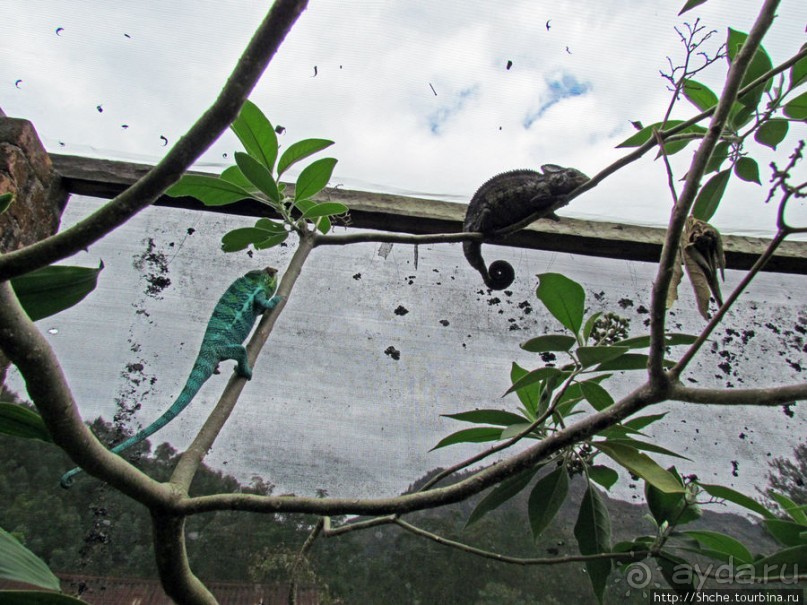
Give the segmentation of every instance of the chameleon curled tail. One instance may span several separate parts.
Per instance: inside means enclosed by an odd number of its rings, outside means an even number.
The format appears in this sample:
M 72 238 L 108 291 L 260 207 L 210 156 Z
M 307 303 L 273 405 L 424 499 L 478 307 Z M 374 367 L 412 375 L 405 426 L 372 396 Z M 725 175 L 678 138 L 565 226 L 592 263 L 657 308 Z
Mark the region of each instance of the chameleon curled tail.
M 283 298 L 274 295 L 277 287 L 276 269 L 268 267 L 262 270 L 251 271 L 233 282 L 218 301 L 208 322 L 200 349 L 190 374 L 180 394 L 172 405 L 156 420 L 145 428 L 116 446 L 110 451 L 119 453 L 148 438 L 167 424 L 187 407 L 201 387 L 215 371 L 219 362 L 232 359 L 237 363 L 236 374 L 251 380 L 252 370 L 248 362 L 246 349 L 242 344 L 249 334 L 256 320 L 263 312 L 274 308 Z M 72 485 L 74 477 L 81 472 L 81 468 L 74 468 L 63 475 L 60 481 L 61 487 L 68 488 Z
M 553 211 L 569 202 L 568 194 L 589 180 L 587 176 L 575 169 L 548 164 L 541 167 L 542 172 L 531 170 L 515 170 L 499 174 L 486 181 L 476 192 L 469 203 L 463 225 L 463 232 L 480 232 L 486 235 L 516 224 L 533 216 L 536 219 L 546 217 L 557 219 Z M 515 275 L 512 265 L 502 260 L 496 260 L 487 268 L 481 254 L 481 241 L 467 241 L 463 243 L 463 252 L 470 265 L 480 273 L 486 286 L 495 290 L 503 290 L 513 283 Z
M 493 262 L 487 268 L 481 254 L 481 242 L 472 241 L 474 242 L 463 242 L 463 248 L 464 254 L 470 265 L 480 273 L 486 286 L 491 289 L 496 290 L 504 290 L 512 284 L 515 278 L 515 272 L 512 266 L 507 261 L 499 260 Z

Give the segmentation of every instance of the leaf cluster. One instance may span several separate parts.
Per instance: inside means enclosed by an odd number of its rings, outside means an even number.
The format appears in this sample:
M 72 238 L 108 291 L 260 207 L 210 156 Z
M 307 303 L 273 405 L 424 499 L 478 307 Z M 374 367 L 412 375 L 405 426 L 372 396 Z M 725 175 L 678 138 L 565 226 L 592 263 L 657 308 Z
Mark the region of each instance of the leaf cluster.
M 470 526 L 523 491 L 529 489 L 527 517 L 533 540 L 539 540 L 569 497 L 571 480 L 585 481 L 585 494 L 580 505 L 574 532 L 580 554 L 587 555 L 586 565 L 594 593 L 602 600 L 609 574 L 616 567 L 623 569 L 641 559 L 653 558 L 672 587 L 681 590 L 693 588 L 676 580 L 676 572 L 695 576 L 688 554 L 751 565 L 755 574 L 762 574 L 765 564 L 803 565 L 807 557 L 804 509 L 778 494 L 775 498 L 792 517 L 788 522 L 777 519 L 766 507 L 728 487 L 700 483 L 695 477 L 683 477 L 675 466 L 663 467 L 653 456 L 661 455 L 687 461 L 684 456 L 654 443 L 644 431 L 664 417 L 664 413 L 638 416 L 613 423 L 588 438 L 565 447 L 540 462 L 500 483 L 478 503 L 466 520 Z M 478 409 L 447 415 L 451 418 L 477 426 L 455 432 L 438 442 L 436 448 L 462 443 L 506 442 L 509 446 L 523 439 L 542 441 L 565 427 L 567 420 L 576 415 L 607 411 L 615 402 L 608 390 L 608 382 L 615 372 L 646 370 L 649 357 L 640 350 L 650 346 L 649 335 L 614 338 L 614 332 L 594 329 L 603 314 L 599 312 L 586 315 L 585 292 L 581 285 L 558 273 L 540 274 L 536 297 L 566 331 L 536 337 L 523 342 L 520 348 L 533 353 L 551 352 L 567 356 L 569 361 L 557 366 L 544 365 L 529 371 L 513 363 L 511 373 L 512 386 L 503 395 L 515 394 L 520 404 L 516 410 Z M 787 548 L 773 555 L 753 557 L 748 549 L 733 538 L 716 532 L 681 531 L 677 528 L 699 519 L 703 502 L 729 501 L 763 516 L 770 534 Z M 600 489 L 610 490 L 618 481 L 621 473 L 644 482 L 646 501 L 655 533 L 612 545 L 611 520 Z M 671 332 L 663 338 L 667 350 L 695 342 L 696 336 Z M 615 314 L 610 314 L 609 323 L 613 325 Z
M 222 251 L 229 252 L 243 250 L 250 246 L 257 250 L 267 249 L 283 243 L 292 231 L 304 232 L 312 228 L 325 235 L 330 231 L 335 218 L 348 212 L 347 205 L 335 202 L 319 202 L 313 198 L 324 189 L 331 177 L 337 160 L 333 158 L 323 158 L 313 161 L 299 173 L 291 195 L 286 194 L 287 187 L 280 179 L 297 163 L 333 145 L 333 141 L 322 139 L 306 139 L 293 143 L 278 157 L 280 148 L 275 128 L 258 107 L 247 100 L 231 127 L 246 151 L 234 153 L 236 164 L 227 168 L 217 177 L 186 174 L 177 183 L 167 190 L 166 194 L 175 197 L 192 197 L 209 206 L 222 206 L 245 200 L 254 200 L 266 206 L 268 213 L 277 218 L 259 218 L 253 227 L 235 229 L 222 236 Z

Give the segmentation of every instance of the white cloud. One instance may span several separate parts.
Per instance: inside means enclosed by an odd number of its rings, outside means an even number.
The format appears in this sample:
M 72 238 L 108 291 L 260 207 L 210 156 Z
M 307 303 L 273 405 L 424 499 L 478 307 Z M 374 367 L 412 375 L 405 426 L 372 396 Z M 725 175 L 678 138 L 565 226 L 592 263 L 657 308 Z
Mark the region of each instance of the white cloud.
M 465 200 L 480 183 L 501 170 L 551 163 L 572 165 L 593 174 L 623 153 L 613 147 L 633 132 L 628 120 L 658 121 L 670 98 L 658 71 L 682 56 L 681 46 L 673 27 L 702 14 L 704 27 L 717 30 L 712 50 L 724 39 L 727 25 L 747 32 L 759 4 L 753 1 L 712 0 L 683 18 L 676 17 L 680 2 L 471 2 L 455 0 L 427 3 L 313 1 L 287 39 L 252 95 L 273 122 L 288 128 L 283 143 L 307 137 L 332 137 L 339 162 L 335 178 L 349 187 L 370 184 L 374 189 L 408 191 Z M 188 2 L 124 4 L 89 1 L 66 4 L 54 1 L 7 0 L 0 8 L 0 23 L 15 35 L 0 36 L 0 81 L 4 86 L 1 106 L 8 114 L 31 119 L 48 145 L 56 151 L 111 157 L 157 160 L 164 151 L 159 135 L 173 143 L 214 99 L 265 10 L 263 3 Z M 567 209 L 568 214 L 592 212 L 631 222 L 658 222 L 669 206 L 663 174 L 649 157 L 615 175 Z M 801 45 L 807 9 L 800 1 L 784 1 L 766 47 L 778 63 Z M 238 144 L 227 134 L 204 157 L 206 165 L 226 162 Z M 735 188 L 743 216 L 759 205 L 759 191 L 742 184 Z M 726 66 L 721 63 L 699 78 L 718 92 Z M 717 216 L 728 225 L 748 223 L 726 208 Z M 673 116 L 688 117 L 693 112 L 683 100 Z M 621 198 L 643 202 L 612 204 L 616 190 Z M 682 175 L 687 161 L 675 162 Z M 24 81 L 19 91 L 12 84 L 21 77 Z M 103 102 L 102 115 L 94 108 Z

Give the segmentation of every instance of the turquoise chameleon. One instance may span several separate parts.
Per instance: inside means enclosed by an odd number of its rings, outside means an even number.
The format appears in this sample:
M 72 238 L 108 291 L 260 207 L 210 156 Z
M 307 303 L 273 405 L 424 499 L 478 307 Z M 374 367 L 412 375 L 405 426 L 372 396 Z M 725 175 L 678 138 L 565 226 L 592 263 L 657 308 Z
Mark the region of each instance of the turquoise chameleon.
M 205 382 L 216 372 L 219 362 L 232 359 L 237 362 L 236 373 L 249 380 L 252 376 L 252 369 L 248 363 L 246 349 L 243 345 L 256 320 L 264 311 L 272 309 L 283 299 L 279 296 L 273 296 L 277 287 L 277 270 L 271 267 L 260 270 L 254 270 L 235 280 L 224 293 L 216 305 L 207 326 L 200 349 L 190 374 L 180 394 L 170 408 L 151 424 L 131 437 L 111 449 L 112 453 L 119 453 L 148 438 L 166 425 L 186 408 Z M 73 478 L 82 470 L 77 467 L 64 474 L 60 481 L 62 487 L 69 488 L 73 482 Z

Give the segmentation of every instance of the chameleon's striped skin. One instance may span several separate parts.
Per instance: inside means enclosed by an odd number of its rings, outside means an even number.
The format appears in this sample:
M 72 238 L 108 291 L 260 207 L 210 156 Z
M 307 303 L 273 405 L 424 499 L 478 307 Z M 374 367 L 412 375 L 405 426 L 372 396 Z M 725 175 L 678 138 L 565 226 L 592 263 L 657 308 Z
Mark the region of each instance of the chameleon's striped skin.
M 113 448 L 112 452 L 119 453 L 153 435 L 184 410 L 203 385 L 215 372 L 219 362 L 231 359 L 237 361 L 236 374 L 250 380 L 253 372 L 248 362 L 246 349 L 243 345 L 256 320 L 264 311 L 273 309 L 282 298 L 274 295 L 277 285 L 276 269 L 269 267 L 262 270 L 254 270 L 235 280 L 224 293 L 216 305 L 207 326 L 198 355 L 183 389 L 171 407 L 150 425 Z M 62 487 L 69 488 L 73 481 L 73 477 L 82 470 L 77 467 L 64 474 L 60 481 Z

